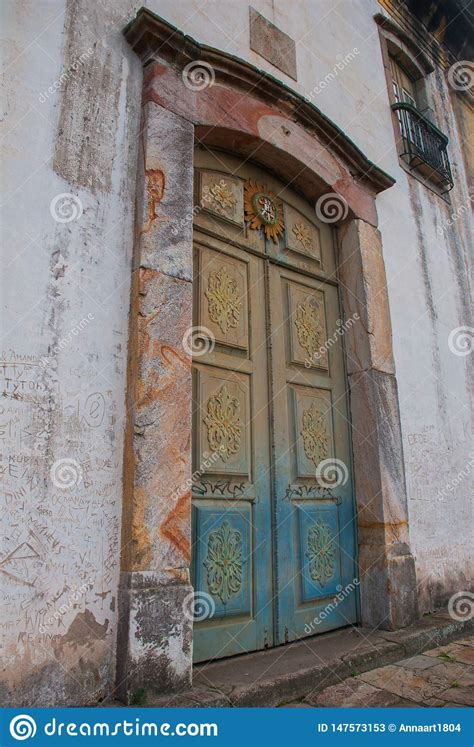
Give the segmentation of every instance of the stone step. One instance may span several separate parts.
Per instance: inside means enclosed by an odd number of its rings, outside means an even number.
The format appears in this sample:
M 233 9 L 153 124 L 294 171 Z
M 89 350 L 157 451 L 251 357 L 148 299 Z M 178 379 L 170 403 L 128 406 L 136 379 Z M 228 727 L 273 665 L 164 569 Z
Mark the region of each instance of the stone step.
M 193 670 L 193 689 L 163 696 L 147 692 L 143 704 L 155 707 L 277 707 L 303 699 L 310 693 L 317 693 L 350 677 L 388 665 L 445 644 L 474 632 L 474 620 L 453 620 L 445 610 L 424 617 L 412 626 L 394 632 L 350 627 L 271 649 L 198 665 Z

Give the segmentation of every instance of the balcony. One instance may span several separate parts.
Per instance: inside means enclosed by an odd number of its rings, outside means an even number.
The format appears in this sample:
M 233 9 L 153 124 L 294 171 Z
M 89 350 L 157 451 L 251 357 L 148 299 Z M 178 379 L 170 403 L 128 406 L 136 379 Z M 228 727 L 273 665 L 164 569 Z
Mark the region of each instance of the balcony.
M 447 150 L 448 138 L 439 130 L 411 104 L 402 102 L 391 105 L 392 110 L 396 112 L 399 121 L 403 145 L 403 152 L 399 154 L 409 166 L 428 180 L 435 184 L 445 192 L 453 188 L 453 182 Z

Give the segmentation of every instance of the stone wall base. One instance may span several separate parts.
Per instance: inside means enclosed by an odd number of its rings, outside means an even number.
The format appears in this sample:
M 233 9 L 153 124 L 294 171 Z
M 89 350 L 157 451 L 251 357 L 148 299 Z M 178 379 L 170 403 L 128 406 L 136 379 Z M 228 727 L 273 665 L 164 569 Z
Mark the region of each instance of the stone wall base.
M 122 572 L 119 592 L 119 626 L 117 644 L 116 696 L 126 704 L 140 703 L 144 687 L 157 693 L 174 692 L 189 688 L 191 684 L 192 658 L 192 617 L 190 611 L 193 591 L 187 579 L 146 572 Z
M 395 630 L 409 626 L 419 619 L 417 599 L 415 565 L 413 556 L 408 552 L 408 547 L 403 553 L 403 546 L 395 545 L 392 551 L 377 545 L 360 545 L 359 550 L 359 560 L 361 571 L 361 624 L 365 627 L 369 627 L 384 630 Z

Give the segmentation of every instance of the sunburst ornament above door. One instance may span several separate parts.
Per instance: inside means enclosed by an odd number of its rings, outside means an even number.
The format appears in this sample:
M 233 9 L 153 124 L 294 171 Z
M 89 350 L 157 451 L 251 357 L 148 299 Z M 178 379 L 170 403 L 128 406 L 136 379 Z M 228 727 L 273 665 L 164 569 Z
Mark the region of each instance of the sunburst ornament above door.
M 262 183 L 249 181 L 245 183 L 244 194 L 244 202 L 245 216 L 246 220 L 250 222 L 250 228 L 257 230 L 263 227 L 267 239 L 271 239 L 278 244 L 278 237 L 283 235 L 284 227 L 284 222 L 283 207 L 282 203 L 274 192 L 266 188 Z

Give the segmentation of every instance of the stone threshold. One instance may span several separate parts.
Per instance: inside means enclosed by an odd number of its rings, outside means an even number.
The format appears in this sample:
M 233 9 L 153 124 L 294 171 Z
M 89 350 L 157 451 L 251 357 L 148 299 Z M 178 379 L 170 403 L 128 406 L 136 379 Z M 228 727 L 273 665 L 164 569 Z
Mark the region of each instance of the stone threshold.
M 275 648 L 194 666 L 192 689 L 165 696 L 152 696 L 150 692 L 144 705 L 151 707 L 278 707 L 305 697 L 309 691 L 318 692 L 345 679 L 449 643 L 474 632 L 474 619 L 461 621 L 453 620 L 447 611 L 440 611 L 424 617 L 414 625 L 397 631 L 370 630 L 353 626 Z

